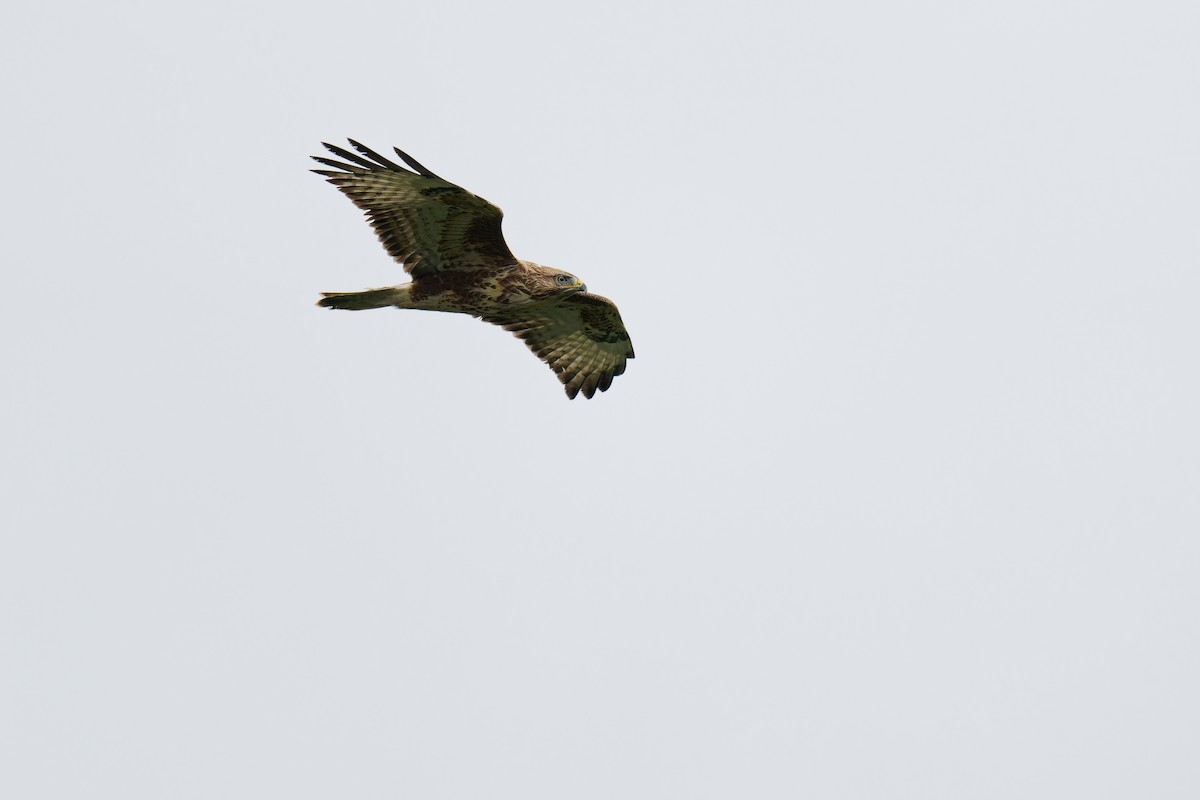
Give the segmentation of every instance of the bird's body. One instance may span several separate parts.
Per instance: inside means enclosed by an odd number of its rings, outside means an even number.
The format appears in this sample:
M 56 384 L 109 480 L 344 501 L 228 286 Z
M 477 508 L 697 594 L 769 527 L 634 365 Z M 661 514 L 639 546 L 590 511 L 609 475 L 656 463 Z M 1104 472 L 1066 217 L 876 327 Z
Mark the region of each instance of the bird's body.
M 485 268 L 435 272 L 401 285 L 355 293 L 325 293 L 319 305 L 335 308 L 348 308 L 350 303 L 371 303 L 361 308 L 392 307 L 460 313 L 481 317 L 500 313 L 543 300 L 538 294 L 538 280 L 546 268 L 531 262 L 518 261 L 516 267 L 501 271 Z
M 397 148 L 396 153 L 417 172 L 410 171 L 351 140 L 361 156 L 326 143 L 325 147 L 350 163 L 318 157 L 314 159 L 339 171 L 317 170 L 364 209 L 385 248 L 413 276 L 410 283 L 359 292 L 325 293 L 318 305 L 337 309 L 358 310 L 392 307 L 470 314 L 513 332 L 556 372 L 571 399 L 581 392 L 590 399 L 597 389 L 604 392 L 634 354 L 616 306 L 605 298 L 587 292 L 584 283 L 569 273 L 513 257 L 500 232 L 502 213 L 494 205 L 434 175 Z

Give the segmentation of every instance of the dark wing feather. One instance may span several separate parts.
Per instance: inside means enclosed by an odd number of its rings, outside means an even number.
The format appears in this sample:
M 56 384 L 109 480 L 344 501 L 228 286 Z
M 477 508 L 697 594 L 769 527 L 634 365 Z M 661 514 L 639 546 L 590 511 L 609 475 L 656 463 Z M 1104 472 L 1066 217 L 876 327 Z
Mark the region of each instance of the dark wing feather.
M 576 293 L 557 301 L 525 307 L 503 315 L 482 317 L 485 321 L 500 325 L 525 341 L 528 347 L 556 373 L 570 399 L 581 392 L 589 399 L 598 391 L 607 391 L 614 377 L 625 372 L 627 359 L 634 358 L 634 352 L 616 305 L 606 298 L 589 293 Z
M 504 240 L 501 230 L 502 211 L 489 202 L 435 175 L 402 151 L 395 152 L 414 172 L 399 165 L 353 140 L 349 140 L 358 154 L 324 142 L 325 148 L 345 161 L 313 156 L 314 160 L 335 170 L 312 170 L 324 176 L 364 211 L 388 253 L 416 278 L 439 270 L 488 268 L 501 269 L 510 267 L 518 263 Z

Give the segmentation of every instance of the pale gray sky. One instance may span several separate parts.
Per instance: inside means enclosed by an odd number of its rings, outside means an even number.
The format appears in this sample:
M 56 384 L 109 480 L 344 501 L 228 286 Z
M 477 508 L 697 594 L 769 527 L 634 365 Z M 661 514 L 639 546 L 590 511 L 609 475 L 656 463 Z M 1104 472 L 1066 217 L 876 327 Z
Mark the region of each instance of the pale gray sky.
M 15 798 L 546 798 L 1192 798 L 1200 796 L 1200 569 L 1199 274 L 1200 10 L 1186 2 L 828 3 L 384 3 L 358 7 L 308 3 L 18 3 L 0 33 L 5 122 L 2 482 L 0 580 L 0 796 Z M 551 373 L 509 334 L 464 317 L 388 310 L 334 314 L 313 307 L 319 292 L 392 284 L 403 279 L 350 202 L 307 170 L 320 142 L 352 137 L 380 150 L 394 145 L 505 209 L 507 239 L 518 256 L 571 270 L 621 306 L 639 356 L 606 395 L 569 402 Z

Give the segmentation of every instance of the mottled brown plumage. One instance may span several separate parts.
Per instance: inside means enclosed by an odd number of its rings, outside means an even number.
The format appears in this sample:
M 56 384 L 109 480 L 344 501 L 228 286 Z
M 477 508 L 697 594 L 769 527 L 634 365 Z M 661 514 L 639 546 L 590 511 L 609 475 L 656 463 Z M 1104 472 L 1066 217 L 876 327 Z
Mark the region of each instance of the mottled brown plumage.
M 313 156 L 315 160 L 335 170 L 314 170 L 336 186 L 364 211 L 385 249 L 413 277 L 410 283 L 353 293 L 325 293 L 318 305 L 332 308 L 359 310 L 389 306 L 470 314 L 513 332 L 558 375 L 570 399 L 582 392 L 586 398 L 608 389 L 614 376 L 622 374 L 634 353 L 617 308 L 610 300 L 587 292 L 583 281 L 564 271 L 517 259 L 509 250 L 501 232 L 502 212 L 489 202 L 433 174 L 398 148 L 394 150 L 411 171 L 350 139 L 358 154 L 327 143 L 323 146 L 345 161 Z

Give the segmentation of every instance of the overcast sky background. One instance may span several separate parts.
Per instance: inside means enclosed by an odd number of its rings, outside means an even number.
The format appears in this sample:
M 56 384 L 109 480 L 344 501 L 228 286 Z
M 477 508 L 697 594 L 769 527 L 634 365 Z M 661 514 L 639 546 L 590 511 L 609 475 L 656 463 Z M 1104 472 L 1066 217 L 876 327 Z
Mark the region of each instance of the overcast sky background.
M 1200 10 L 1186 2 L 416 3 L 37 3 L 17 1 L 0 34 L 5 133 L 0 544 L 0 796 L 16 798 L 926 798 L 1200 797 L 1200 425 L 1199 421 Z M 307 171 L 320 143 L 351 136 L 381 151 L 393 144 L 506 210 L 506 237 L 518 256 L 570 270 L 619 304 L 639 356 L 605 395 L 568 402 L 554 376 L 508 333 L 462 316 L 386 310 L 337 314 L 313 307 L 319 292 L 395 284 L 404 278 L 347 199 Z

